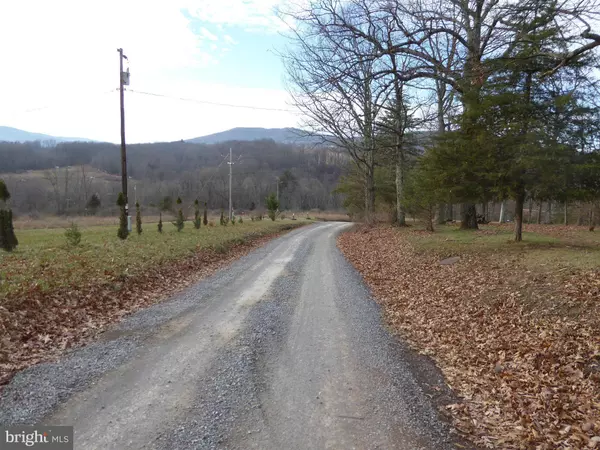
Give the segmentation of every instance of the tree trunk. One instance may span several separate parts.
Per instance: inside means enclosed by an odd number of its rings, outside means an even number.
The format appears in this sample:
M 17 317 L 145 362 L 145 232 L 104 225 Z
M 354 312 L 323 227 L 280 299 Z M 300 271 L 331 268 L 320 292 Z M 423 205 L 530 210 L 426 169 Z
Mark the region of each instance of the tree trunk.
M 488 204 L 489 203 L 486 202 L 482 203 L 482 213 L 483 219 L 486 223 L 488 220 Z
M 529 200 L 529 208 L 528 219 L 528 223 L 531 223 L 532 214 L 533 204 L 533 200 L 531 197 Z
M 462 204 L 462 212 L 461 225 L 460 229 L 465 230 L 478 229 L 477 219 L 476 214 L 476 208 L 475 204 L 470 203 Z
M 500 223 L 504 223 L 505 219 L 505 205 L 506 201 L 504 200 L 502 200 L 500 209 L 499 222 Z
M 548 205 L 546 219 L 546 223 L 548 224 L 552 224 L 553 220 L 552 219 L 552 202 L 550 201 L 548 201 Z
M 369 163 L 368 167 L 365 170 L 365 219 L 366 223 L 370 224 L 374 223 L 375 219 L 374 215 L 375 213 L 375 193 L 374 172 L 373 167 L 371 163 L 374 156 L 372 151 L 368 152 L 367 159 Z
M 515 242 L 521 242 L 522 240 L 523 212 L 524 208 L 525 193 L 526 192 L 522 191 L 517 194 L 516 198 L 515 211 Z
M 450 204 L 446 205 L 448 206 L 447 213 L 447 220 L 454 221 L 454 205 L 450 203 Z
M 568 203 L 566 200 L 564 203 L 564 224 L 565 226 L 568 225 Z
M 396 170 L 395 168 L 396 175 L 395 179 L 396 189 L 396 200 L 397 204 L 396 213 L 396 221 L 398 226 L 406 226 L 406 216 L 403 204 L 404 173 L 404 160 L 403 149 L 401 148 L 402 144 L 398 143 L 398 147 L 396 150 Z
M 541 200 L 538 205 L 539 208 L 537 216 L 537 223 L 538 225 L 541 224 L 542 210 L 542 206 L 543 204 Z
M 447 209 L 445 204 L 440 204 L 438 208 L 438 214 L 437 221 L 438 225 L 443 225 L 446 221 L 446 209 Z

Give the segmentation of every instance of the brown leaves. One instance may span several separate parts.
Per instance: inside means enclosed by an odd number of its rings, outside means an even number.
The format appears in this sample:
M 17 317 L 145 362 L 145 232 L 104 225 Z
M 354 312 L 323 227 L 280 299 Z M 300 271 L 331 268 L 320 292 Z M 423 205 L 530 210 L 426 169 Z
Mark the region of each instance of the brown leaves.
M 465 254 L 453 265 L 439 265 L 440 254 L 415 252 L 402 231 L 382 226 L 367 233 L 353 232 L 341 235 L 337 244 L 362 274 L 377 298 L 385 307 L 387 320 L 422 353 L 432 355 L 444 373 L 450 385 L 462 399 L 462 403 L 446 406 L 453 416 L 455 427 L 483 446 L 497 448 L 600 448 L 593 439 L 600 429 L 600 333 L 597 314 L 600 295 L 600 278 L 597 271 L 577 272 L 563 278 L 547 276 L 540 286 L 539 275 L 529 271 L 513 256 Z M 571 233 L 569 228 L 560 233 Z

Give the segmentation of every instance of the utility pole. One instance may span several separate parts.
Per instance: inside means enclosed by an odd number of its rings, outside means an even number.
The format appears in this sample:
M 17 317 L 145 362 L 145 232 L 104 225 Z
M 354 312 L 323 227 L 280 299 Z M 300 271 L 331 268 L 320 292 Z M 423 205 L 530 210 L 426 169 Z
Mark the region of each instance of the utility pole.
M 123 48 L 118 48 L 120 67 L 119 87 L 120 93 L 120 114 L 121 136 L 121 158 L 122 180 L 122 191 L 125 201 L 125 212 L 130 223 L 130 220 L 128 203 L 127 180 L 127 168 L 126 153 L 125 130 L 124 96 L 124 85 L 129 83 L 129 78 L 125 79 L 125 74 L 123 70 L 123 59 L 128 59 L 123 53 Z
M 230 222 L 232 219 L 232 167 L 233 163 L 232 158 L 232 150 L 230 146 L 229 157 L 229 163 L 228 161 L 229 169 L 229 215 L 228 215 Z

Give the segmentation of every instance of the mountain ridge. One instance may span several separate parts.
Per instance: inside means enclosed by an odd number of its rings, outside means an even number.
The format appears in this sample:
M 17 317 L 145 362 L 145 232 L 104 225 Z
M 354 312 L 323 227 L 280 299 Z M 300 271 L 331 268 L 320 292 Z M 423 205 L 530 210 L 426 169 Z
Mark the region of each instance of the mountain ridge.
M 5 142 L 19 142 L 42 141 L 69 142 L 93 142 L 91 139 L 74 137 L 64 137 L 54 136 L 46 134 L 27 131 L 12 127 L 4 126 L 0 126 L 0 141 Z
M 317 144 L 321 142 L 320 138 L 316 136 L 311 136 L 305 131 L 295 128 L 288 127 L 284 128 L 241 127 L 237 127 L 228 130 L 185 140 L 185 142 L 191 143 L 212 144 L 233 141 L 250 141 L 270 139 L 279 143 L 283 143 L 305 145 Z

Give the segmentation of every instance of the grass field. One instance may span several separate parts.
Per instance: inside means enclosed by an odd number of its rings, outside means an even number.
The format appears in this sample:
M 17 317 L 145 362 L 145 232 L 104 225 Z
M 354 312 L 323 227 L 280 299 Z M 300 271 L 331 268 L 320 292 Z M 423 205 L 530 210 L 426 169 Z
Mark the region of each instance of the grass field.
M 570 269 L 592 269 L 600 267 L 600 232 L 591 232 L 585 227 L 553 225 L 525 225 L 522 243 L 513 242 L 513 233 L 511 224 L 491 224 L 480 226 L 480 231 L 464 231 L 453 225 L 444 225 L 437 228 L 435 233 L 413 233 L 406 235 L 417 251 L 438 253 L 442 256 L 451 256 L 465 254 L 485 254 L 502 258 L 512 255 L 517 255 L 522 258 L 523 264 L 533 270 L 554 271 L 562 271 Z
M 96 226 L 80 228 L 82 235 L 81 245 L 74 247 L 67 245 L 64 228 L 18 230 L 19 247 L 12 253 L 0 252 L 0 299 L 7 296 L 21 294 L 33 289 L 45 291 L 67 286 L 75 286 L 84 282 L 103 282 L 137 275 L 149 267 L 180 259 L 199 249 L 212 248 L 224 252 L 231 243 L 242 242 L 250 236 L 277 232 L 293 224 L 305 222 L 301 219 L 296 221 L 280 220 L 247 221 L 242 224 L 223 226 L 203 226 L 197 231 L 189 221 L 180 234 L 171 223 L 165 221 L 163 233 L 158 233 L 156 224 L 146 224 L 141 235 L 133 232 L 125 242 L 117 239 L 117 226 Z

